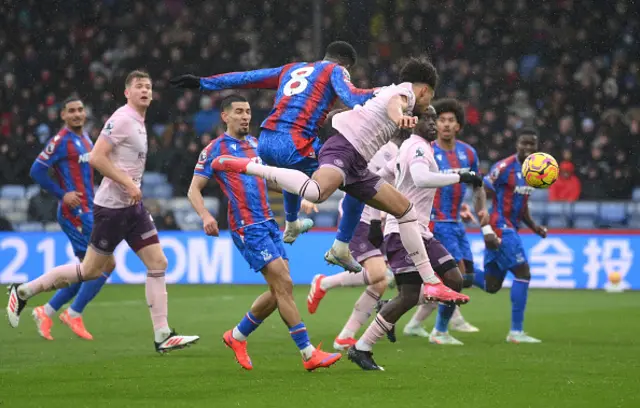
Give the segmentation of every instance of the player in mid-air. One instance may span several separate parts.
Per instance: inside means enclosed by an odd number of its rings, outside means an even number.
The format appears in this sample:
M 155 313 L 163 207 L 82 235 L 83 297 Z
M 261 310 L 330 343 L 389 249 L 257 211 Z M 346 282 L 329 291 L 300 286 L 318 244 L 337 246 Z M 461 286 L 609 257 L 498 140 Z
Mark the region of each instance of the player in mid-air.
M 221 116 L 226 125 L 225 133 L 211 142 L 202 152 L 195 169 L 188 195 L 193 207 L 202 219 L 205 233 L 218 236 L 217 222 L 205 207 L 201 192 L 213 175 L 229 200 L 229 219 L 233 242 L 254 271 L 261 272 L 270 288 L 257 298 L 247 313 L 235 328 L 224 333 L 223 342 L 233 350 L 237 361 L 244 369 L 251 370 L 253 366 L 247 352 L 247 338 L 277 308 L 293 339 L 302 354 L 304 368 L 311 371 L 321 367 L 330 367 L 342 357 L 339 353 L 328 353 L 313 347 L 294 301 L 292 281 L 280 231 L 268 203 L 266 181 L 258 177 L 234 173 L 214 172 L 211 165 L 213 160 L 220 155 L 256 159 L 257 140 L 248 134 L 251 117 L 251 108 L 246 99 L 237 95 L 230 95 L 221 102 Z
M 32 165 L 30 175 L 43 189 L 59 199 L 57 218 L 62 230 L 68 237 L 75 255 L 82 261 L 86 253 L 93 225 L 93 205 L 94 193 L 93 170 L 89 164 L 89 157 L 93 144 L 83 129 L 86 119 L 86 114 L 83 103 L 79 98 L 70 97 L 62 102 L 61 117 L 66 126 L 51 139 Z M 66 325 L 79 337 L 89 340 L 94 339 L 84 326 L 82 314 L 86 306 L 100 291 L 115 266 L 110 258 L 98 279 L 82 283 L 76 283 L 60 290 L 44 305 L 34 308 L 32 315 L 36 323 L 39 335 L 48 340 L 53 340 L 51 330 L 53 323 L 52 316 L 65 304 L 75 297 L 73 303 L 59 317 L 62 323 Z M 54 172 L 57 180 L 53 180 L 49 174 L 50 168 Z
M 297 194 L 314 203 L 324 201 L 339 188 L 355 198 L 398 219 L 400 235 L 409 255 L 416 266 L 424 283 L 425 299 L 466 304 L 468 296 L 456 292 L 445 286 L 435 274 L 421 240 L 420 227 L 414 205 L 396 189 L 367 168 L 368 163 L 377 152 L 390 141 L 399 128 L 413 128 L 418 120 L 411 112 L 419 114 L 426 112 L 433 97 L 437 79 L 436 69 L 428 60 L 410 59 L 403 67 L 400 73 L 401 84 L 382 88 L 377 95 L 358 108 L 336 114 L 331 124 L 338 133 L 328 138 L 319 152 L 320 167 L 310 179 L 305 173 L 296 170 L 274 167 L 231 156 L 219 156 L 212 164 L 216 170 L 242 173 L 259 176 L 278 185 L 285 190 Z
M 538 150 L 538 132 L 532 128 L 524 128 L 519 131 L 515 154 L 497 163 L 492 167 L 489 175 L 485 176 L 485 187 L 488 196 L 493 198 L 493 205 L 490 214 L 490 221 L 482 226 L 482 231 L 485 238 L 484 272 L 476 271 L 474 277 L 474 284 L 489 293 L 497 293 L 501 288 L 507 272 L 511 271 L 514 277 L 510 293 L 512 308 L 511 328 L 506 340 L 512 343 L 539 343 L 541 341 L 528 335 L 523 331 L 524 314 L 527 302 L 529 285 L 531 277 L 529 264 L 518 231 L 521 221 L 542 238 L 547 238 L 547 228 L 536 224 L 529 214 L 528 197 L 534 188 L 527 185 L 522 175 L 522 164 L 526 157 Z
M 144 119 L 152 98 L 152 83 L 148 73 L 136 70 L 129 73 L 125 81 L 125 93 L 127 104 L 116 110 L 106 123 L 91 153 L 89 161 L 92 167 L 101 172 L 104 177 L 94 197 L 94 223 L 89 246 L 81 263 L 76 265 L 71 264 L 59 266 L 27 284 L 11 284 L 7 309 L 10 326 L 18 327 L 20 315 L 30 298 L 42 292 L 63 288 L 76 283 L 98 279 L 107 265 L 114 264 L 113 251 L 124 239 L 147 268 L 145 291 L 153 325 L 155 350 L 161 353 L 182 348 L 196 342 L 200 337 L 179 335 L 170 329 L 167 318 L 168 303 L 165 279 L 167 260 L 160 244 L 156 228 L 151 216 L 142 203 L 141 183 L 146 161 L 147 147 L 147 136 Z
M 434 201 L 431 219 L 431 229 L 435 238 L 442 243 L 458 264 L 465 279 L 465 287 L 471 287 L 474 271 L 473 258 L 470 245 L 466 235 L 465 227 L 459 218 L 472 216 L 463 201 L 467 188 L 466 184 L 456 184 L 437 189 Z M 435 159 L 441 173 L 456 173 L 462 171 L 470 171 L 479 172 L 478 155 L 473 147 L 456 139 L 465 123 L 464 108 L 458 100 L 446 98 L 436 101 L 432 104 L 438 116 L 437 123 L 437 138 L 432 144 Z M 457 307 L 451 316 L 452 310 L 445 305 L 439 305 L 435 328 L 430 335 L 421 324 L 432 312 L 436 304 L 428 303 L 418 307 L 414 315 L 402 331 L 406 334 L 429 337 L 431 342 L 437 344 L 460 344 L 460 342 L 448 334 L 448 324 L 450 320 L 452 330 L 467 332 L 475 332 L 479 330 L 465 321 Z M 483 187 L 475 187 L 473 191 L 473 202 L 475 211 L 481 219 L 488 217 L 486 206 L 486 195 Z
M 428 254 L 432 267 L 444 282 L 455 291 L 461 291 L 463 284 L 463 278 L 455 260 L 429 230 L 431 209 L 437 188 L 460 183 L 468 183 L 476 187 L 482 185 L 482 178 L 474 172 L 464 170 L 458 173 L 440 174 L 429 141 L 436 136 L 436 112 L 431 105 L 414 130 L 413 134 L 401 144 L 396 160 L 390 162 L 377 173 L 385 179 L 394 182 L 399 191 L 405 195 L 416 208 L 420 227 L 420 243 Z M 385 248 L 387 257 L 398 287 L 398 295 L 382 306 L 377 316 L 354 346 L 348 349 L 348 358 L 364 370 L 383 370 L 373 359 L 372 348 L 379 339 L 393 329 L 398 319 L 421 301 L 423 280 L 420 275 L 400 237 L 401 221 L 392 215 L 388 215 L 385 227 Z
M 357 62 L 356 50 L 347 42 L 337 41 L 327 46 L 323 60 L 309 63 L 303 62 L 291 63 L 280 67 L 244 72 L 226 73 L 203 78 L 188 74 L 171 79 L 173 86 L 216 91 L 226 89 L 256 88 L 277 90 L 273 108 L 268 117 L 262 122 L 258 153 L 264 163 L 273 166 L 299 170 L 309 176 L 318 168 L 318 158 L 321 142 L 318 138 L 318 133 L 328 113 L 338 99 L 350 108 L 363 104 L 374 95 L 374 90 L 357 89 L 351 84 L 348 69 Z M 313 225 L 311 220 L 298 221 L 298 213 L 300 209 L 300 196 L 284 190 L 285 219 L 284 243 L 293 243 L 300 233 L 308 231 Z M 362 268 L 353 259 L 347 250 L 343 258 L 329 252 L 325 256 L 327 261 L 358 273 Z M 363 209 L 357 206 L 354 225 L 339 230 L 337 239 L 346 249 Z M 354 218 L 347 216 L 346 222 Z
M 354 337 L 359 329 L 369 318 L 376 304 L 384 293 L 387 287 L 387 273 L 388 269 L 386 260 L 380 248 L 382 242 L 370 242 L 373 238 L 369 237 L 370 223 L 381 223 L 376 209 L 366 205 L 354 235 L 349 245 L 351 253 L 355 260 L 363 266 L 363 271 L 356 273 L 345 271 L 330 276 L 316 275 L 313 279 L 307 299 L 308 312 L 314 314 L 329 290 L 339 287 L 367 286 L 355 304 L 352 313 L 342 330 L 334 341 L 334 349 L 345 350 L 357 342 Z M 398 136 L 381 148 L 373 157 L 368 166 L 369 170 L 377 172 L 390 161 L 395 160 L 399 146 L 402 142 L 401 132 L 397 132 Z

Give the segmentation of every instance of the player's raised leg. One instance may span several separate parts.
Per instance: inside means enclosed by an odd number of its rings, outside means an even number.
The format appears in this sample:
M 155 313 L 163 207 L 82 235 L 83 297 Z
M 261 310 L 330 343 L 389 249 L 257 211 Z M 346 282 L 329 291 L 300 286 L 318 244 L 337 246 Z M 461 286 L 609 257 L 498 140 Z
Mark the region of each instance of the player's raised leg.
M 64 288 L 75 283 L 95 279 L 99 277 L 108 261 L 110 254 L 106 255 L 102 255 L 89 248 L 83 262 L 79 264 L 68 264 L 59 266 L 39 277 L 29 282 L 22 284 L 14 284 L 9 287 L 9 302 L 6 310 L 10 325 L 15 328 L 19 325 L 20 315 L 27 303 L 27 300 L 40 293 L 54 290 Z

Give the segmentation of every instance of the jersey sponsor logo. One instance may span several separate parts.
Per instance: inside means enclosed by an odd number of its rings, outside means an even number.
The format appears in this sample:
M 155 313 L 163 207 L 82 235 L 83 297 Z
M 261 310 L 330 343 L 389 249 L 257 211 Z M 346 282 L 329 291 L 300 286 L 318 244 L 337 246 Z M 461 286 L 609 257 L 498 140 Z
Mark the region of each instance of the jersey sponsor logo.
M 88 153 L 84 153 L 80 155 L 79 155 L 78 159 L 78 163 L 88 163 L 90 158 L 90 153 L 86 152 Z
M 533 192 L 534 188 L 529 186 L 516 186 L 514 189 L 514 193 L 524 195 L 529 195 Z

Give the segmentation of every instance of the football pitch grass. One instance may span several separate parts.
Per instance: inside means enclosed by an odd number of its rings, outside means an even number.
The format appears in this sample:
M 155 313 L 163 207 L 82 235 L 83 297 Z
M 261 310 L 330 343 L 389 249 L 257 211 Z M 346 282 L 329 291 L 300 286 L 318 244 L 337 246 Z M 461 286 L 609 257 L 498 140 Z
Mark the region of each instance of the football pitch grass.
M 169 321 L 180 333 L 201 335 L 198 345 L 163 356 L 154 353 L 151 325 L 142 287 L 109 285 L 85 311 L 85 322 L 95 341 L 82 341 L 56 320 L 52 333 L 56 340 L 50 342 L 38 337 L 28 306 L 18 329 L 12 329 L 3 321 L 0 331 L 0 407 L 155 407 L 425 407 L 640 407 L 640 293 L 608 294 L 603 292 L 531 290 L 525 328 L 530 334 L 545 341 L 541 344 L 505 344 L 510 314 L 509 289 L 494 296 L 471 290 L 472 302 L 463 309 L 467 319 L 482 330 L 476 334 L 454 334 L 466 344 L 462 347 L 429 345 L 426 339 L 405 337 L 400 333 L 408 315 L 399 323 L 397 344 L 382 340 L 374 350 L 377 362 L 385 367 L 386 372 L 363 372 L 344 357 L 334 367 L 310 373 L 303 370 L 299 354 L 278 315 L 271 316 L 250 338 L 248 348 L 255 370 L 242 371 L 221 341 L 221 334 L 239 321 L 263 286 L 169 286 Z M 362 289 L 337 289 L 329 293 L 314 316 L 307 315 L 305 302 L 308 287 L 297 287 L 296 299 L 315 345 L 321 341 L 328 350 Z M 29 303 L 36 306 L 48 298 L 42 294 Z M 433 326 L 434 315 L 427 322 L 428 330 Z

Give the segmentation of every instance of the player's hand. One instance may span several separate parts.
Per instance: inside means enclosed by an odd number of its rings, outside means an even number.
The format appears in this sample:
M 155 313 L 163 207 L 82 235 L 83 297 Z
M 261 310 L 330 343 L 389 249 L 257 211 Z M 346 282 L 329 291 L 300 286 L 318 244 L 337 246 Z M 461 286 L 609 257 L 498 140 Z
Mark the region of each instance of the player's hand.
M 484 235 L 484 239 L 485 245 L 487 249 L 496 250 L 500 247 L 501 243 L 501 239 L 495 234 L 487 234 L 489 235 Z
M 377 248 L 381 247 L 384 239 L 383 234 L 382 228 L 382 224 L 381 220 L 371 220 L 368 233 L 368 239 L 373 246 Z
M 301 204 L 301 211 L 308 215 L 312 213 L 312 212 L 317 213 L 319 212 L 317 205 L 305 199 L 302 199 Z
M 418 121 L 418 117 L 412 116 L 408 116 L 404 115 L 399 119 L 398 119 L 396 123 L 399 128 L 404 129 L 411 129 L 415 127 Z
M 63 203 L 72 208 L 74 208 L 81 205 L 81 201 L 82 193 L 74 191 L 70 191 L 70 192 L 65 193 L 63 197 Z
M 131 201 L 132 200 L 134 205 L 138 203 L 142 200 L 142 193 L 139 187 L 137 186 L 132 182 L 128 185 L 126 187 L 127 194 L 131 197 Z
M 218 224 L 214 217 L 209 214 L 204 217 L 203 218 L 203 228 L 207 236 L 219 236 L 219 229 Z
M 538 225 L 536 225 L 533 230 L 536 234 L 543 238 L 546 238 L 548 233 L 548 231 L 546 227 Z
M 200 77 L 190 74 L 184 74 L 186 75 L 181 75 L 170 79 L 169 81 L 172 86 L 179 88 L 196 89 L 200 89 Z
M 478 222 L 474 215 L 473 214 L 468 204 L 463 203 L 461 206 L 460 212 L 460 216 L 463 221 L 469 223 L 469 222 L 478 224 Z
M 477 214 L 479 218 L 480 222 L 480 225 L 486 225 L 489 223 L 490 219 L 490 217 L 488 211 L 485 209 L 481 209 Z
M 474 187 L 482 187 L 483 183 L 482 177 L 475 172 L 473 171 L 464 171 L 459 173 L 460 179 L 460 183 L 470 184 Z

